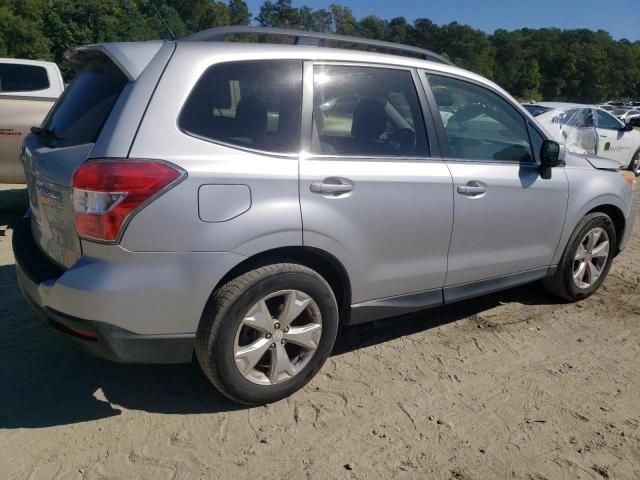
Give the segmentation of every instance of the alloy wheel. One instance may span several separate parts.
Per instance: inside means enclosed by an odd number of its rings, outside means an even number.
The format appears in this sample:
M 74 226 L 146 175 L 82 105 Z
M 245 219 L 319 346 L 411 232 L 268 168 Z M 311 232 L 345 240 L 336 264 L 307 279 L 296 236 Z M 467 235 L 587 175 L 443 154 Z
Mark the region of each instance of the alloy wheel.
M 573 279 L 576 286 L 581 289 L 589 288 L 601 277 L 607 263 L 609 255 L 609 237 L 606 231 L 599 227 L 591 230 L 585 235 L 579 245 L 574 258 L 573 267 Z
M 239 326 L 235 336 L 234 349 L 234 358 L 236 366 L 243 377 L 253 383 L 261 385 L 275 385 L 291 379 L 309 363 L 319 345 L 322 333 L 322 318 L 317 304 L 310 296 L 298 290 L 283 290 L 271 294 L 261 299 L 249 309 Z

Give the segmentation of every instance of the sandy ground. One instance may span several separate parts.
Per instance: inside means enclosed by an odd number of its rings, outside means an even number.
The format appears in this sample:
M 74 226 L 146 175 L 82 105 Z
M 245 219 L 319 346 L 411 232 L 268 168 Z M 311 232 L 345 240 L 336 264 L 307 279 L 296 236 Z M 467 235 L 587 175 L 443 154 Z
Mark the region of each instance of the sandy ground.
M 235 479 L 431 479 L 640 479 L 640 243 L 636 236 L 625 253 L 618 258 L 600 293 L 579 304 L 561 304 L 532 285 L 453 306 L 343 330 L 333 355 L 319 375 L 305 389 L 286 401 L 259 408 L 239 408 L 218 395 L 195 366 L 131 366 L 108 363 L 77 352 L 36 320 L 19 294 L 10 247 L 11 224 L 19 218 L 26 202 L 24 190 L 6 185 L 0 193 L 0 407 L 0 478 L 175 479 L 208 478 Z

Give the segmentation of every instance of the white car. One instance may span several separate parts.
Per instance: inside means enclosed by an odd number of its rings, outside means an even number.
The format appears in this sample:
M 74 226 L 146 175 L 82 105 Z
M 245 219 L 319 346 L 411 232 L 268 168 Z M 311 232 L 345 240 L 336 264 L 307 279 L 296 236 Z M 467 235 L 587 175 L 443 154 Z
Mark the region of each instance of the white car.
M 621 121 L 626 123 L 627 118 L 630 118 L 631 116 L 640 115 L 640 109 L 630 109 L 627 108 L 623 109 L 618 109 L 610 113 L 612 114 L 621 120 Z
M 640 172 L 640 131 L 634 130 L 634 127 L 640 126 L 640 118 L 632 116 L 627 117 L 629 123 L 625 123 L 600 107 L 571 103 L 539 102 L 523 105 L 542 125 L 556 140 L 566 145 L 567 150 L 577 154 L 610 158 L 618 162 L 624 167 L 631 166 L 638 175 Z

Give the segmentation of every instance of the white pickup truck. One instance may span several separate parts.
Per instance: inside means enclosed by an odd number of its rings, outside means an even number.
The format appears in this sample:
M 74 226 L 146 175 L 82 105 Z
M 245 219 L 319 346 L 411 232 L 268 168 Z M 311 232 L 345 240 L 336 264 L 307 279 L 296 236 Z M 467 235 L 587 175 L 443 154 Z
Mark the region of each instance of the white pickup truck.
M 39 126 L 50 109 L 64 89 L 64 82 L 58 66 L 53 62 L 4 58 L 0 58 L 0 183 L 24 183 L 24 176 L 22 166 L 19 160 L 19 152 L 24 136 L 28 134 L 31 126 Z

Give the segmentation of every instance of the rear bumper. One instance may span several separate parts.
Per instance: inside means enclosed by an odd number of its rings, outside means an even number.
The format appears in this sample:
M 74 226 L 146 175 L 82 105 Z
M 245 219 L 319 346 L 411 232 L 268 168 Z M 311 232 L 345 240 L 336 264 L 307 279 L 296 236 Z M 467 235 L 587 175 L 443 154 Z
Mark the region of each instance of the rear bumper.
M 95 356 L 111 361 L 124 363 L 163 364 L 186 363 L 190 362 L 192 358 L 195 338 L 194 334 L 174 335 L 145 335 L 137 334 L 106 323 L 77 318 L 39 305 L 23 289 L 24 276 L 21 280 L 21 270 L 18 266 L 18 279 L 20 287 L 32 310 L 48 325 L 82 350 Z
M 16 225 L 12 236 L 18 283 L 23 294 L 36 314 L 50 326 L 89 353 L 109 360 L 126 363 L 187 363 L 192 359 L 196 329 L 204 307 L 213 288 L 222 276 L 239 260 L 234 254 L 151 254 L 128 252 L 116 246 L 109 246 L 110 260 L 84 256 L 68 270 L 63 270 L 52 264 L 40 250 L 32 238 L 29 218 Z

